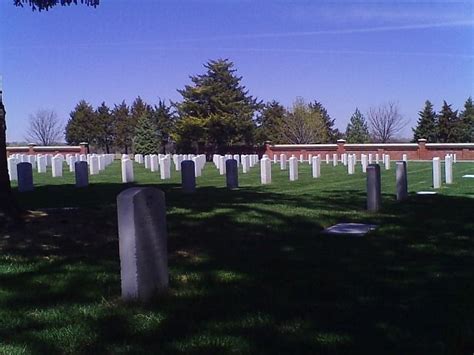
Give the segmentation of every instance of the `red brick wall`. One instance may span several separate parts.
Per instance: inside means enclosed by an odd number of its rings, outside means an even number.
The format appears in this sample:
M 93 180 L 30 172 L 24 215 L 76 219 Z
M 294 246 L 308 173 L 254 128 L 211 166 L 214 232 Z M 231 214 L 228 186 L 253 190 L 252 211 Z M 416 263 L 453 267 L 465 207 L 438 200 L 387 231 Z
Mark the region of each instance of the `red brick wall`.
M 401 160 L 404 153 L 407 154 L 409 160 L 430 160 L 435 157 L 443 158 L 447 154 L 456 154 L 457 160 L 474 160 L 474 143 L 446 143 L 426 144 L 422 139 L 417 143 L 381 144 L 347 144 L 342 141 L 338 141 L 338 144 L 291 145 L 275 145 L 267 144 L 265 148 L 265 152 L 272 160 L 274 155 L 286 154 L 289 157 L 294 154 L 298 159 L 302 153 L 306 160 L 309 154 L 316 155 L 321 154 L 322 159 L 325 159 L 325 155 L 329 154 L 332 160 L 332 154 L 336 153 L 339 155 L 345 153 L 356 154 L 357 158 L 360 158 L 361 154 L 389 154 L 392 160 Z
M 36 146 L 31 144 L 26 147 L 7 147 L 7 156 L 14 154 L 27 154 L 31 155 L 46 154 L 64 154 L 62 155 L 71 154 L 88 154 L 88 144 L 82 144 L 78 146 Z

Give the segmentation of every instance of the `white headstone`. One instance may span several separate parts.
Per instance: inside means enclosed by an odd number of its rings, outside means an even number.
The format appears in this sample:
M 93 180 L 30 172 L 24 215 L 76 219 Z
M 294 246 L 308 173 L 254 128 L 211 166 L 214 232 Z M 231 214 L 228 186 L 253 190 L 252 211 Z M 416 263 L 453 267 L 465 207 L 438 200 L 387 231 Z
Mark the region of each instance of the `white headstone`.
M 321 160 L 319 156 L 314 156 L 316 157 L 312 157 L 312 174 L 313 178 L 319 178 L 320 176 L 320 166 Z
M 385 157 L 385 169 L 388 170 L 390 169 L 390 155 L 386 154 Z
M 61 158 L 59 157 L 53 157 L 52 160 L 52 177 L 62 177 L 63 167 L 63 163 Z
M 284 154 L 280 154 L 280 170 L 286 170 L 287 168 L 287 156 Z
M 96 156 L 94 155 L 90 157 L 90 163 L 89 165 L 90 175 L 94 175 L 99 174 L 99 158 Z
M 39 156 L 37 159 L 37 169 L 38 173 L 46 173 L 47 169 L 47 160 L 46 156 Z
M 296 158 L 294 157 L 293 157 L 289 159 L 289 179 L 290 181 L 294 181 L 298 180 L 298 162 Z
M 432 162 L 433 166 L 433 188 L 437 189 L 441 187 L 441 168 L 440 159 L 439 157 L 435 157 Z
M 121 163 L 122 175 L 122 182 L 125 183 L 130 183 L 134 181 L 134 176 L 133 163 L 130 159 L 126 158 L 127 159 L 122 159 Z
M 452 171 L 453 163 L 453 158 L 449 155 L 448 154 L 445 158 L 445 180 L 446 184 L 452 184 L 453 182 L 453 169 Z
M 7 160 L 8 171 L 9 175 L 10 181 L 16 181 L 18 180 L 17 171 L 17 164 L 20 162 L 19 159 L 11 157 L 10 156 Z
M 261 184 L 271 184 L 271 161 L 267 158 L 262 158 L 260 163 L 261 169 Z

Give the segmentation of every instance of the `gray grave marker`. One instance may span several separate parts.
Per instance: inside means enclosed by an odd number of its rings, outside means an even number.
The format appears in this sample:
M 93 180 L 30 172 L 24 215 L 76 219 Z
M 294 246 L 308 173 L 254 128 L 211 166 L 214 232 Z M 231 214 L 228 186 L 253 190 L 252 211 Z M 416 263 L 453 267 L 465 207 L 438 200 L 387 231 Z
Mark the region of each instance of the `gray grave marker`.
M 407 166 L 406 161 L 399 161 L 397 162 L 396 163 L 396 196 L 398 201 L 400 201 L 405 200 L 408 196 L 408 191 L 407 170 Z
M 32 191 L 34 190 L 33 179 L 32 164 L 28 162 L 22 162 L 18 164 L 17 165 L 18 190 L 20 192 L 27 192 Z
M 76 179 L 75 187 L 78 188 L 85 187 L 89 185 L 88 170 L 88 165 L 86 161 L 78 161 L 76 162 L 75 163 L 75 181 Z
M 381 183 L 380 166 L 377 164 L 370 164 L 367 169 L 367 210 L 375 212 L 379 210 L 381 206 Z
M 183 192 L 188 193 L 194 193 L 196 189 L 196 182 L 195 165 L 194 161 L 190 160 L 183 160 L 181 163 L 181 170 L 182 186 Z
M 238 167 L 237 160 L 233 159 L 230 159 L 226 161 L 226 180 L 227 188 L 232 189 L 238 188 Z

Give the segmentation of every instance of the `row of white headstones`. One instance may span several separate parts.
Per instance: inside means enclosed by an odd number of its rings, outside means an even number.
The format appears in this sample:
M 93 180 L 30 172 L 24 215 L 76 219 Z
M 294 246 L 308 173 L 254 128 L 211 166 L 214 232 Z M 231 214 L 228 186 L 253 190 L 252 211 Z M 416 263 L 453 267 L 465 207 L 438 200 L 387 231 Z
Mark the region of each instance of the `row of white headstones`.
M 18 181 L 17 169 L 17 165 L 23 162 L 27 162 L 31 164 L 33 169 L 37 169 L 37 173 L 47 173 L 47 166 L 51 166 L 52 177 L 62 177 L 63 173 L 63 163 L 66 162 L 70 172 L 75 172 L 75 162 L 84 161 L 88 163 L 90 176 L 98 174 L 114 161 L 114 154 L 65 154 L 67 155 L 59 154 L 54 155 L 50 154 L 39 155 L 13 154 L 7 160 L 8 169 L 10 181 Z
M 195 172 L 195 177 L 198 177 L 202 175 L 202 169 L 204 168 L 206 161 L 206 155 L 180 154 L 152 154 L 150 155 L 134 154 L 134 161 L 139 164 L 143 164 L 145 168 L 153 172 L 159 172 L 161 180 L 171 179 L 171 162 L 173 162 L 176 171 L 181 171 L 181 163 L 186 160 L 190 160 L 194 162 Z M 121 163 L 122 179 L 122 183 L 127 183 L 134 182 L 134 171 L 133 162 L 128 155 L 122 155 Z

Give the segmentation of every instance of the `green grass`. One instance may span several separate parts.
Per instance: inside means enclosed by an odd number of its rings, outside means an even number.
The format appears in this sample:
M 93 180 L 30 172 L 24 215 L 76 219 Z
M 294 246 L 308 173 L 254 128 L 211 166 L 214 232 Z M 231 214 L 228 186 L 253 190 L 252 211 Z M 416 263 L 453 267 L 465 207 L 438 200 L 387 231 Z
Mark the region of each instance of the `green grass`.
M 72 173 L 65 172 L 64 178 L 51 178 L 49 174 L 34 174 L 36 191 L 17 195 L 22 207 L 33 210 L 22 227 L 2 231 L 0 238 L 0 353 L 16 354 L 93 353 L 149 353 L 362 354 L 461 354 L 474 352 L 474 180 L 462 179 L 463 174 L 474 173 L 474 162 L 454 164 L 454 184 L 442 187 L 436 196 L 418 196 L 413 192 L 431 189 L 431 164 L 408 162 L 410 199 L 402 203 L 394 202 L 395 170 L 382 171 L 383 209 L 374 215 L 365 211 L 365 176 L 358 165 L 356 175 L 348 176 L 344 167 L 322 166 L 322 178 L 312 180 L 308 164 L 300 165 L 300 180 L 288 182 L 288 171 L 281 172 L 278 166 L 273 166 L 273 184 L 260 186 L 259 168 L 255 166 L 249 174 L 240 174 L 240 189 L 232 191 L 225 189 L 225 180 L 209 163 L 198 181 L 198 191 L 191 196 L 181 193 L 179 175 L 174 171 L 171 181 L 161 182 L 158 175 L 135 166 L 136 184 L 155 186 L 166 192 L 169 239 L 170 291 L 147 304 L 123 303 L 120 299 L 120 278 L 115 197 L 128 186 L 121 184 L 119 162 L 115 163 L 100 175 L 91 177 L 91 187 L 75 190 Z M 365 222 L 378 224 L 380 228 L 363 238 L 333 237 L 321 235 L 321 229 L 339 222 Z

